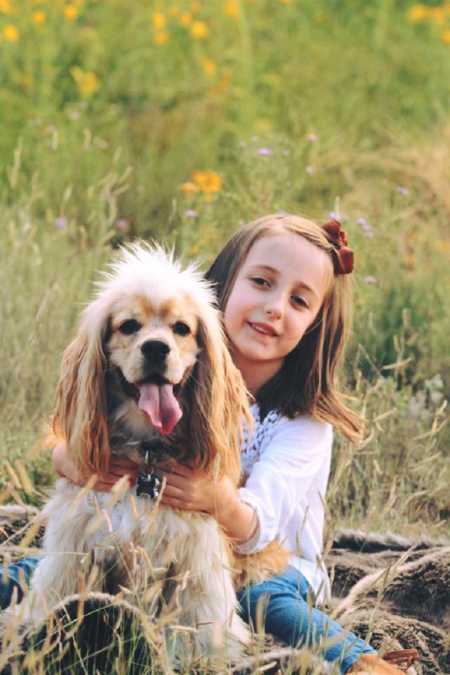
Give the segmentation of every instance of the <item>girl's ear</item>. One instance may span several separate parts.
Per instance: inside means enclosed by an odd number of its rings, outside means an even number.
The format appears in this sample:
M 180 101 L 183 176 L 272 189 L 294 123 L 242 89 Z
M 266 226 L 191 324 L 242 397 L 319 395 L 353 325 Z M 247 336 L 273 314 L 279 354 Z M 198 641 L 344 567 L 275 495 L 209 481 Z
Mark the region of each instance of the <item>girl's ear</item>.
M 93 473 L 102 474 L 109 465 L 110 451 L 107 420 L 107 404 L 105 384 L 105 374 L 106 358 L 103 350 L 102 337 L 107 328 L 91 335 L 82 324 L 77 336 L 64 352 L 59 383 L 57 388 L 56 405 L 53 421 L 54 433 L 65 440 L 83 475 L 87 476 Z
M 195 457 L 200 457 L 199 464 L 205 468 L 210 469 L 213 475 L 228 475 L 237 485 L 240 477 L 240 434 L 244 421 L 250 419 L 247 394 L 241 375 L 233 363 L 228 351 L 216 311 L 212 309 L 213 315 L 205 317 L 200 323 L 199 332 L 200 353 L 188 386 L 189 425 L 188 434 Z

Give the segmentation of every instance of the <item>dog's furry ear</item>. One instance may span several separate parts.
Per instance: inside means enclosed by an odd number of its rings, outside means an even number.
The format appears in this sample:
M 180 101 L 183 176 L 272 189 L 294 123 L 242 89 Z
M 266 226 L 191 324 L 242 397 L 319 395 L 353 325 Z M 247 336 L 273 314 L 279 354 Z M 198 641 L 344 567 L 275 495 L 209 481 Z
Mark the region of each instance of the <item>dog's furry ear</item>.
M 239 371 L 234 365 L 227 349 L 226 340 L 220 325 L 220 320 L 216 311 L 212 309 L 200 322 L 198 339 L 200 347 L 200 353 L 188 385 L 188 427 L 187 432 L 192 450 L 199 459 L 199 464 L 204 468 L 210 469 L 215 475 L 228 475 L 236 485 L 239 481 L 240 467 L 240 447 L 244 422 L 250 423 L 251 417 L 248 406 L 248 394 Z
M 107 406 L 105 382 L 105 371 L 106 359 L 103 349 L 103 339 L 107 328 L 106 321 L 96 330 L 90 329 L 85 319 L 80 326 L 78 334 L 64 352 L 59 383 L 57 388 L 56 407 L 53 419 L 53 429 L 56 436 L 64 439 L 82 474 L 87 476 L 93 473 L 101 474 L 108 468 L 110 453 L 107 419 Z

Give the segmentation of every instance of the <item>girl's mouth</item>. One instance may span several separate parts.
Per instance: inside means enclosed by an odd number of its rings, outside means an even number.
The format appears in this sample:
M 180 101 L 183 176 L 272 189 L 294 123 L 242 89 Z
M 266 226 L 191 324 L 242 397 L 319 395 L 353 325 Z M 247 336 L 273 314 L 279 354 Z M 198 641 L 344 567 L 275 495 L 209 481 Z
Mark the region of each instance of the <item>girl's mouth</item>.
M 264 323 L 260 322 L 252 322 L 248 321 L 247 323 L 253 330 L 259 334 L 271 337 L 275 337 L 278 335 L 274 328 L 269 324 Z

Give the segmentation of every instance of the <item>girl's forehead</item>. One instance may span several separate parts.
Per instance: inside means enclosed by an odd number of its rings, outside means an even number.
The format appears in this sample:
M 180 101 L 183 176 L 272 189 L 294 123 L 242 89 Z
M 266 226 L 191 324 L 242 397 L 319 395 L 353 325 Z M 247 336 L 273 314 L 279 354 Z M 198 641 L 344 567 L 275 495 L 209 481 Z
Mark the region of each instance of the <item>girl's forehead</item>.
M 282 267 L 285 263 L 292 263 L 301 262 L 307 257 L 313 257 L 319 264 L 331 259 L 326 252 L 300 235 L 292 232 L 278 232 L 264 235 L 254 242 L 248 252 L 245 262 L 249 264 L 254 264 L 261 260 L 266 260 L 268 259 Z
M 261 237 L 252 245 L 244 262 L 244 267 L 262 267 L 271 268 L 274 272 L 289 278 L 293 282 L 306 283 L 321 292 L 328 288 L 333 276 L 332 262 L 328 253 L 300 235 L 292 232 L 278 232 Z

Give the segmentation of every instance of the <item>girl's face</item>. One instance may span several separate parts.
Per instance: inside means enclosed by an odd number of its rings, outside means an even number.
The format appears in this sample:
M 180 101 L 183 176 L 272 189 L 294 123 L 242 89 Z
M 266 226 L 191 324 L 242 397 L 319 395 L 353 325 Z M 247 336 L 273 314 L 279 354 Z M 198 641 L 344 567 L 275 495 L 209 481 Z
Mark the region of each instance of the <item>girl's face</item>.
M 224 312 L 224 322 L 236 365 L 240 369 L 248 388 L 253 394 L 279 371 L 287 354 L 294 349 L 316 317 L 332 279 L 333 273 L 332 263 L 327 253 L 297 234 L 288 232 L 262 236 L 252 246 L 238 273 Z

